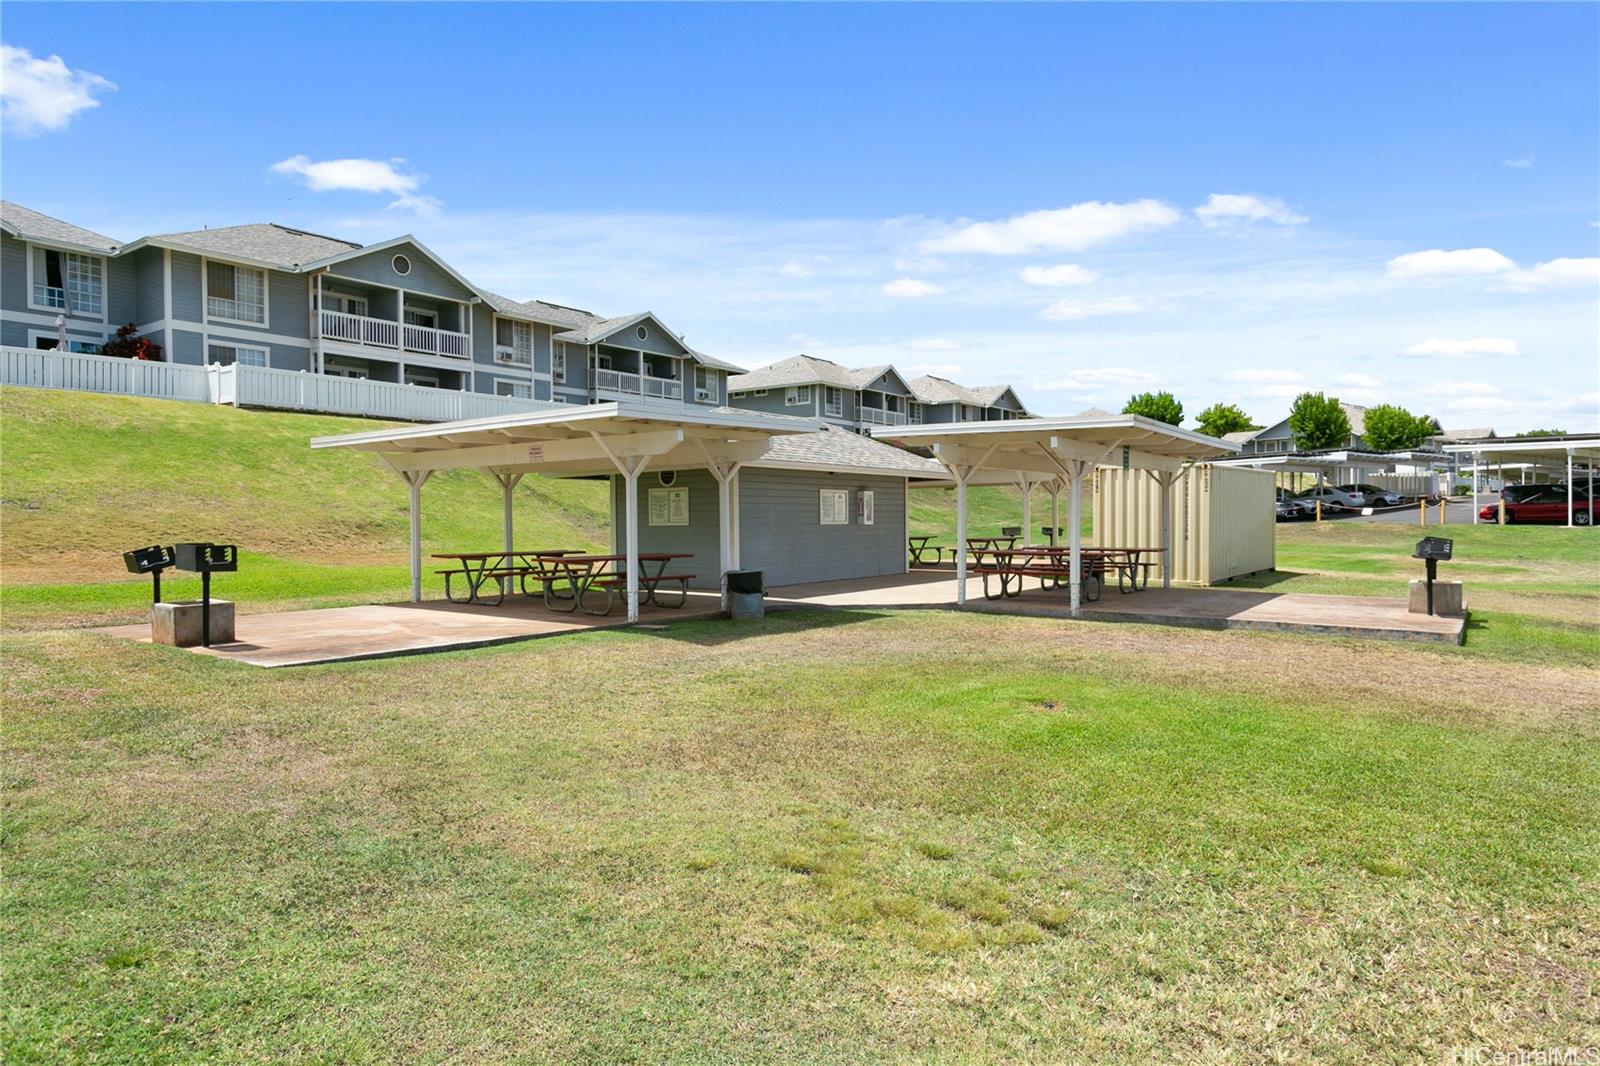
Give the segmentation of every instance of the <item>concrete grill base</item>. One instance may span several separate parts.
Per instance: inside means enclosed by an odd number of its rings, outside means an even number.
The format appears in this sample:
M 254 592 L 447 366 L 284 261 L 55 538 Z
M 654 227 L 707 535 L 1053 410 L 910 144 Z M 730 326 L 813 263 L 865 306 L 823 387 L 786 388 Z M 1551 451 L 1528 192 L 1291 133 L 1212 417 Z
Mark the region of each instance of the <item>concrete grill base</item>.
M 198 601 L 161 602 L 151 606 L 151 638 L 153 642 L 179 647 L 197 647 L 202 645 L 202 604 Z M 214 599 L 210 603 L 210 639 L 212 644 L 232 643 L 235 639 L 235 610 L 233 602 Z
M 1450 581 L 1436 580 L 1433 585 L 1433 614 L 1443 617 L 1462 617 L 1466 615 L 1463 587 L 1461 581 Z M 1427 584 L 1426 579 L 1412 579 L 1409 585 L 1408 613 L 1426 615 L 1428 611 Z

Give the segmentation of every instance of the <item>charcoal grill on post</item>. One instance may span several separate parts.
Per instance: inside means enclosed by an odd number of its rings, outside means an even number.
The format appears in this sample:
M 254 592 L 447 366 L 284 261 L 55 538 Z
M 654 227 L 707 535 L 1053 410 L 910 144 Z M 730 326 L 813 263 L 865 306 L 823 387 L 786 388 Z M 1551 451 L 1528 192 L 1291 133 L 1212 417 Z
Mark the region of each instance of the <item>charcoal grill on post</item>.
M 1437 573 L 1437 562 L 1441 560 L 1448 561 L 1452 558 L 1453 543 L 1451 539 L 1439 537 L 1426 537 L 1418 542 L 1413 557 L 1424 560 L 1426 565 L 1427 597 L 1427 612 L 1431 617 L 1434 613 L 1434 593 L 1433 588 Z
M 176 563 L 173 548 L 159 545 L 153 545 L 124 552 L 123 556 L 128 572 L 138 574 L 150 573 L 153 581 L 153 603 L 161 603 L 161 572 Z
M 210 647 L 210 575 L 214 572 L 229 572 L 237 570 L 237 547 L 233 545 L 197 542 L 175 544 L 176 566 L 182 570 L 201 573 L 202 583 L 202 646 Z

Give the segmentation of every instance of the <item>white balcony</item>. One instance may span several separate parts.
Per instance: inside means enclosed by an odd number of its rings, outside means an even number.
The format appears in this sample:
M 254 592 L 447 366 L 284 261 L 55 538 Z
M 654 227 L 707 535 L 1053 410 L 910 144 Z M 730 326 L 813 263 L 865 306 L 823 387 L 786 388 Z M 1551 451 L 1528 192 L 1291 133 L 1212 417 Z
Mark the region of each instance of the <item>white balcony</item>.
M 663 399 L 681 400 L 683 393 L 682 382 L 676 379 L 661 378 L 605 369 L 597 369 L 595 380 L 596 391 Z
M 318 314 L 320 335 L 323 339 L 399 351 L 403 347 L 405 351 L 464 359 L 470 358 L 470 338 L 462 333 L 321 309 Z
M 887 410 L 865 406 L 858 407 L 859 418 L 862 423 L 866 423 L 886 425 L 906 425 L 908 420 L 907 415 L 903 412 Z

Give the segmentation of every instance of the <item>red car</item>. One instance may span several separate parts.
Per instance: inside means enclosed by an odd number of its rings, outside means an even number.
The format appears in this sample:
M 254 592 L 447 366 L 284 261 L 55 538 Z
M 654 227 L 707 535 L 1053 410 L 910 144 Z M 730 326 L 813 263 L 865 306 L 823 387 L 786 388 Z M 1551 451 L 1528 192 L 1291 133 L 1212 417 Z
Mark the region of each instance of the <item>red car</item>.
M 1504 505 L 1507 524 L 1518 523 L 1553 523 L 1566 524 L 1568 516 L 1568 499 L 1566 486 L 1562 485 L 1543 486 L 1539 491 L 1517 502 L 1506 501 Z M 1583 486 L 1573 485 L 1571 522 L 1578 526 L 1590 526 L 1600 519 L 1600 500 L 1590 500 Z M 1499 504 L 1493 504 L 1480 509 L 1479 519 L 1494 522 L 1499 518 Z

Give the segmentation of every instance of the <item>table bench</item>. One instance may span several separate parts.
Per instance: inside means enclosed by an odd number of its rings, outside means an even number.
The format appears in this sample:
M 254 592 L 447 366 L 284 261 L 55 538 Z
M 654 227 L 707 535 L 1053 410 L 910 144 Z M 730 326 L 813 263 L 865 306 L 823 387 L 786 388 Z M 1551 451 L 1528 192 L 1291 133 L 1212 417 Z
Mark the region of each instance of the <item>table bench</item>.
M 918 565 L 929 565 L 925 555 L 930 552 L 934 555 L 932 565 L 942 564 L 943 546 L 929 544 L 933 536 L 913 536 L 908 538 L 908 546 L 912 562 Z

